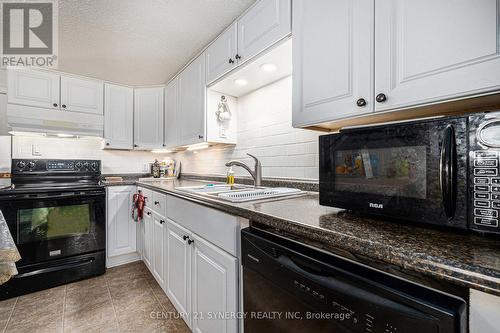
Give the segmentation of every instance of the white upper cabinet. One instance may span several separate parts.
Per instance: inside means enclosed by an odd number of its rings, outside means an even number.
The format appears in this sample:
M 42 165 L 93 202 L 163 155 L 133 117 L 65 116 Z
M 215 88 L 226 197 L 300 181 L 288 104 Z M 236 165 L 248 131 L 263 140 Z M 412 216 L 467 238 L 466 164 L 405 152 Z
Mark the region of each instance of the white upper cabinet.
M 169 83 L 165 88 L 164 119 L 164 134 L 165 146 L 168 148 L 176 147 L 179 142 L 179 138 L 178 117 L 178 82 L 177 78 Z
M 107 249 L 107 255 L 108 259 L 115 256 L 133 253 L 136 251 L 136 224 L 131 216 L 132 199 L 135 192 L 135 186 L 113 186 L 107 188 Z
M 289 34 L 291 30 L 291 0 L 260 0 L 241 17 L 237 20 L 238 30 L 238 62 L 245 62 Z
M 193 144 L 205 141 L 205 128 L 206 124 L 205 117 L 206 110 L 205 109 L 206 90 L 205 71 L 205 56 L 204 52 L 179 74 L 178 81 L 179 96 L 178 101 L 178 116 L 177 121 L 179 128 L 180 145 L 186 145 Z
M 499 24 L 500 16 L 499 2 L 495 0 L 442 0 L 438 1 L 428 0 L 388 0 L 377 2 L 375 10 L 375 61 L 375 94 L 379 96 L 375 107 L 377 111 L 409 106 L 468 96 L 500 89 L 500 28 Z
M 103 115 L 103 82 L 96 80 L 72 77 L 61 75 L 61 109 L 70 111 Z
M 43 108 L 48 108 L 59 109 L 60 97 L 60 77 L 58 74 L 44 71 L 39 71 L 27 69 L 8 69 L 7 73 L 8 81 L 8 103 L 25 105 Z
M 237 25 L 235 21 L 228 29 L 224 32 L 209 46 L 205 52 L 206 56 L 206 82 L 210 83 L 235 67 L 237 62 L 236 56 L 237 52 Z
M 104 89 L 105 93 L 104 104 L 104 109 L 105 121 L 104 125 L 105 147 L 107 148 L 124 149 L 133 149 L 133 102 L 134 92 L 133 88 L 110 84 L 105 84 Z
M 153 88 L 138 88 L 134 90 L 134 147 L 137 149 L 155 149 L 163 147 L 163 91 L 164 91 L 163 87 L 155 87 Z
M 300 126 L 312 124 L 365 114 L 373 111 L 373 31 L 374 27 L 373 16 L 374 0 L 293 0 L 293 42 L 292 46 L 293 78 L 293 126 Z

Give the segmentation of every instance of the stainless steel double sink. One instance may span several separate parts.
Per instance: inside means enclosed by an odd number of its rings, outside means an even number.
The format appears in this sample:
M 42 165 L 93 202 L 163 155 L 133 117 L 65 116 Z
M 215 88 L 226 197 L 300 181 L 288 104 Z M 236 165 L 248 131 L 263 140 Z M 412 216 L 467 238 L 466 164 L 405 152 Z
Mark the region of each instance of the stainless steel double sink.
M 302 191 L 297 189 L 280 187 L 276 188 L 270 187 L 256 187 L 249 185 L 245 185 L 237 184 L 233 185 L 223 184 L 208 184 L 206 185 L 179 187 L 175 188 L 178 190 L 190 193 L 205 195 L 232 202 L 242 202 L 287 196 L 296 195 L 303 193 Z

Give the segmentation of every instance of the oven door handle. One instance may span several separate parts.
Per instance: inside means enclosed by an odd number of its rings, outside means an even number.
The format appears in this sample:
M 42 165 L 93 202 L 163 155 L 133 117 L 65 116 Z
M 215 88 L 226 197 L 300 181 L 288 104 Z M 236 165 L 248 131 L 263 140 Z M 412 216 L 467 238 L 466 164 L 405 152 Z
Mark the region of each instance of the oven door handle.
M 16 195 L 12 195 L 10 199 L 15 200 L 23 200 L 44 199 L 57 199 L 68 198 L 89 197 L 101 196 L 106 195 L 104 191 L 102 191 L 97 192 L 92 192 L 76 193 L 72 192 L 68 193 L 62 193 L 54 195 L 47 195 L 43 194 L 24 197 L 26 196 L 17 197 Z
M 439 175 L 440 179 L 440 188 L 445 215 L 449 222 L 455 217 L 457 189 L 457 158 L 455 134 L 454 128 L 452 125 L 448 125 L 443 131 L 442 143 L 440 149 Z
M 79 267 L 88 265 L 92 263 L 95 259 L 94 258 L 90 258 L 90 259 L 75 261 L 63 264 L 45 268 L 32 271 L 17 275 L 16 275 L 12 278 L 21 278 L 40 274 L 54 272 L 64 270 L 66 269 Z

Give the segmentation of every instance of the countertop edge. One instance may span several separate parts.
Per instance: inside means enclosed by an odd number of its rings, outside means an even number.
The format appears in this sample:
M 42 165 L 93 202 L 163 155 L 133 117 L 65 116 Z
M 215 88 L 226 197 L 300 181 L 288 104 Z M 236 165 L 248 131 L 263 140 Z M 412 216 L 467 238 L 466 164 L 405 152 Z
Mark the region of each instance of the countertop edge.
M 411 256 L 399 255 L 390 247 L 347 235 L 334 231 L 294 221 L 236 206 L 229 202 L 225 202 L 200 195 L 165 189 L 146 182 L 135 181 L 135 185 L 143 187 L 167 194 L 231 214 L 275 228 L 286 230 L 290 233 L 316 241 L 324 243 L 331 247 L 336 247 L 342 250 L 357 254 L 411 271 L 423 274 L 433 279 L 444 280 L 465 287 L 500 296 L 500 279 L 476 272 L 454 267 L 443 263 L 428 256 L 417 256 L 413 260 Z M 347 237 L 353 239 L 360 244 L 359 248 L 354 248 L 344 245 L 349 242 L 341 241 Z M 313 237 L 305 232 L 312 230 L 319 231 L 325 236 L 319 237 Z M 473 275 L 476 279 L 467 279 L 467 275 Z M 291 225 L 295 228 L 295 232 L 289 231 Z M 373 251 L 375 246 L 378 251 Z M 478 278 L 482 282 L 477 282 Z

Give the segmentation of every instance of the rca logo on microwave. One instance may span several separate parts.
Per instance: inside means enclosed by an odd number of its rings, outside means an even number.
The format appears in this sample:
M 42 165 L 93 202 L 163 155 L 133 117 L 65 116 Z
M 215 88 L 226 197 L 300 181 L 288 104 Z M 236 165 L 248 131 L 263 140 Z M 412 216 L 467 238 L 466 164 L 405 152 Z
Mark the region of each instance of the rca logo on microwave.
M 369 206 L 370 208 L 383 209 L 383 204 L 375 203 L 369 203 Z

